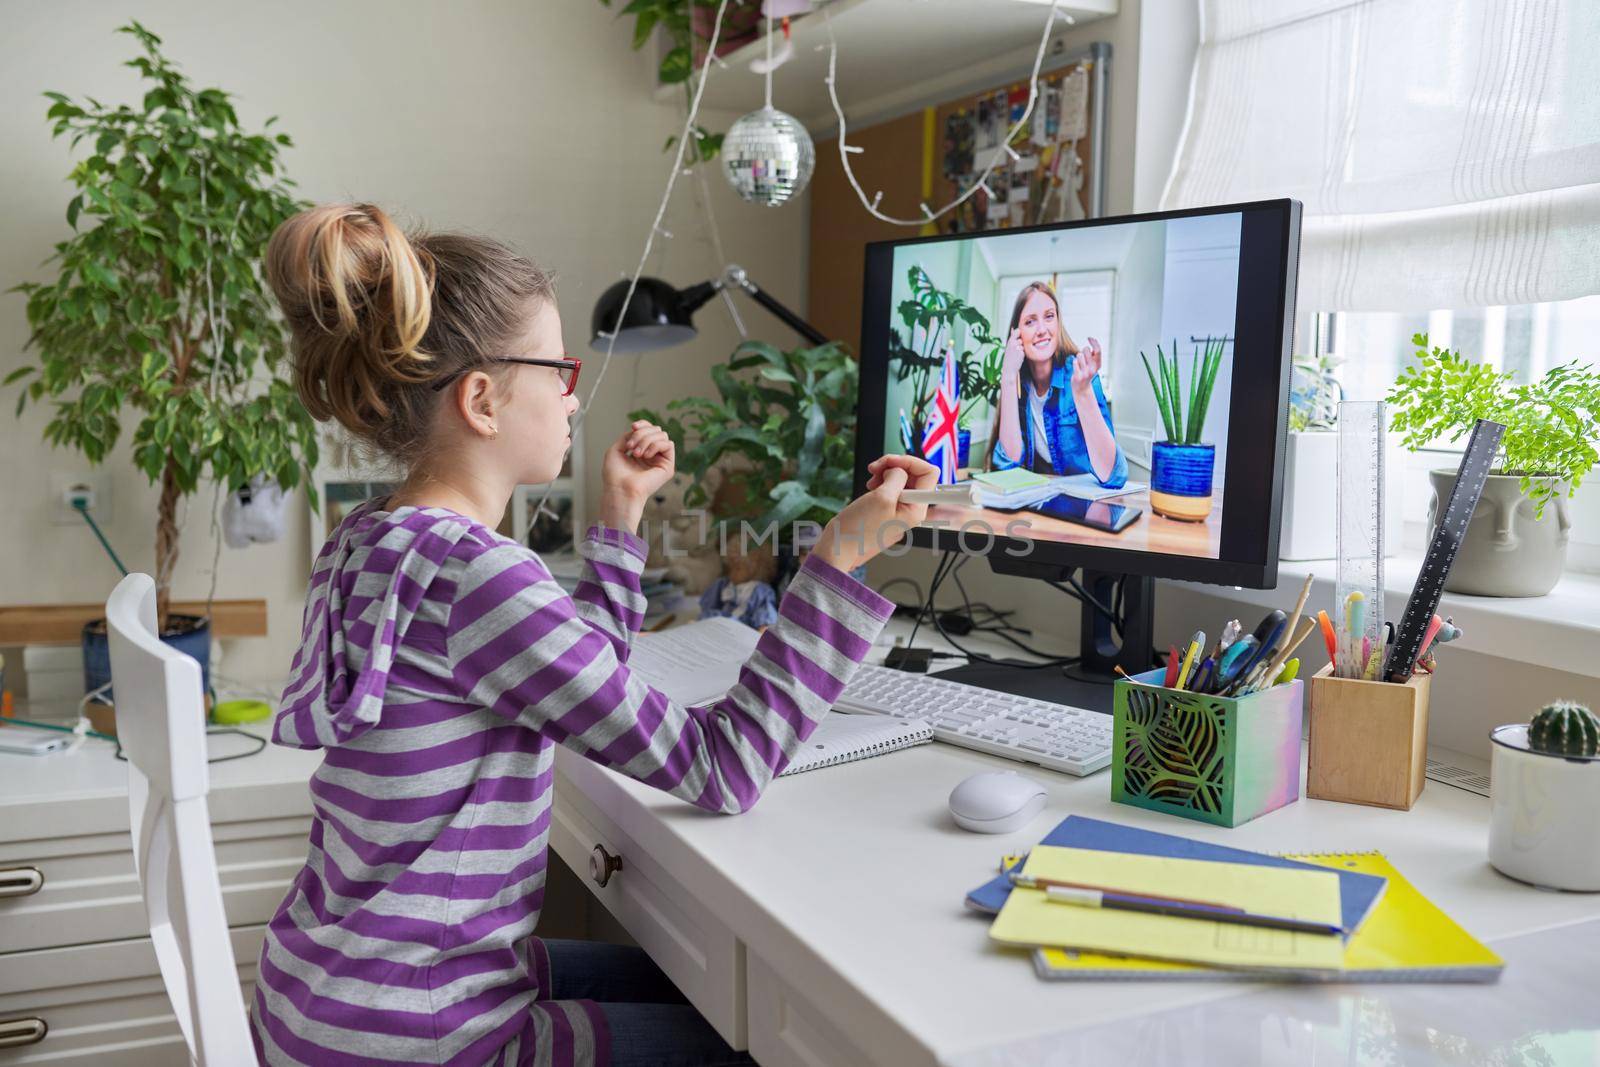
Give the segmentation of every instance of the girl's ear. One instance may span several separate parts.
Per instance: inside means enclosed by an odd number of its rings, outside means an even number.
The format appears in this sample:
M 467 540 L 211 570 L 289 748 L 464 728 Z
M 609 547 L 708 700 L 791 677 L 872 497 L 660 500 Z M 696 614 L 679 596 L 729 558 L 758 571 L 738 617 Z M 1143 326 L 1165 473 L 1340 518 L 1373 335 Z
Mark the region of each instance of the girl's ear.
M 483 371 L 473 371 L 463 376 L 455 391 L 455 399 L 459 414 L 473 431 L 485 437 L 494 437 L 497 433 L 497 423 L 493 381 Z

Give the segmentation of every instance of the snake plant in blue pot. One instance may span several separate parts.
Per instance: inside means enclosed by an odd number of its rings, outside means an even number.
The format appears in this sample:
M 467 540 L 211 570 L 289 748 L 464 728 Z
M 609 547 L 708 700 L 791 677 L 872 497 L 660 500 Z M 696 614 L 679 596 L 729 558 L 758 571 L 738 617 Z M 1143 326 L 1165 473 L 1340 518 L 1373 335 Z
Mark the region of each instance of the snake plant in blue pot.
M 1170 355 L 1157 345 L 1157 366 L 1153 369 L 1144 352 L 1139 353 L 1152 386 L 1167 440 L 1153 443 L 1150 492 L 1151 508 L 1155 513 L 1178 521 L 1203 522 L 1212 511 L 1216 445 L 1202 440 L 1206 417 L 1223 355 L 1225 340 L 1208 337 L 1194 354 L 1187 383 L 1182 382 L 1176 339 Z

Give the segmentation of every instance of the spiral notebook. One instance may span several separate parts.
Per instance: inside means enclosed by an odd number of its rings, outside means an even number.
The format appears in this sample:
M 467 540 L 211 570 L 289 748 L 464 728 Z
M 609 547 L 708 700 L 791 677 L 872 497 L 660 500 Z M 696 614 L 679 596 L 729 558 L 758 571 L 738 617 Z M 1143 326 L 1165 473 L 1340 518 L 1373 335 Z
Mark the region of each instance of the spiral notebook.
M 933 739 L 932 728 L 922 720 L 830 713 L 806 741 L 779 777 L 871 757 L 928 742 Z

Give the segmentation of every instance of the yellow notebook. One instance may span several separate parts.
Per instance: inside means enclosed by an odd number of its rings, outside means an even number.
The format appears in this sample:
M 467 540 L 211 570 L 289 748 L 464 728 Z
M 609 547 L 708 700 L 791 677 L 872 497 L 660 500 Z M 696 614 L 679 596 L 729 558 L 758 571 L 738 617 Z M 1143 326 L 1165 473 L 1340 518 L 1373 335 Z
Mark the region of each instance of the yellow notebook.
M 1433 982 L 1485 982 L 1497 980 L 1504 966 L 1501 958 L 1463 929 L 1402 877 L 1380 852 L 1293 855 L 1288 858 L 1387 878 L 1387 888 L 1371 914 L 1345 946 L 1343 973 L 1312 971 L 1273 974 L 1274 978 L 1374 982 L 1428 981 Z M 1054 980 L 1117 979 L 1212 980 L 1238 978 L 1237 973 L 1212 967 L 1047 948 L 1035 951 L 1035 965 L 1040 977 Z
M 1014 887 L 990 929 L 990 937 L 1006 944 L 1071 948 L 1233 968 L 1339 970 L 1346 951 L 1341 937 L 1050 902 L 1042 890 Z M 1329 873 L 1040 845 L 1030 852 L 1023 872 L 1033 876 L 1113 888 L 1134 893 L 1170 894 L 1180 886 L 1183 895 L 1266 914 L 1338 925 L 1341 917 L 1338 878 Z

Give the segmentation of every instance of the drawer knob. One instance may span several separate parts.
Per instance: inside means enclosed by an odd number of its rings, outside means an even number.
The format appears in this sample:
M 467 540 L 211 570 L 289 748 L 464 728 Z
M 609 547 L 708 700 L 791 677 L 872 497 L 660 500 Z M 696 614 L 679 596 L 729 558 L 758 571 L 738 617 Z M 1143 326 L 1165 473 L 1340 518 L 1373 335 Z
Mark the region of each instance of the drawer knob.
M 0 1020 L 0 1049 L 22 1047 L 36 1044 L 44 1040 L 48 1032 L 48 1025 L 43 1019 L 35 1017 Z
M 30 895 L 39 891 L 44 883 L 44 877 L 37 868 L 29 866 L 0 869 L 0 898 L 20 897 Z
M 589 860 L 590 875 L 594 882 L 602 888 L 606 886 L 614 874 L 622 869 L 623 861 L 621 856 L 611 854 L 603 845 L 597 844 L 592 851 Z

